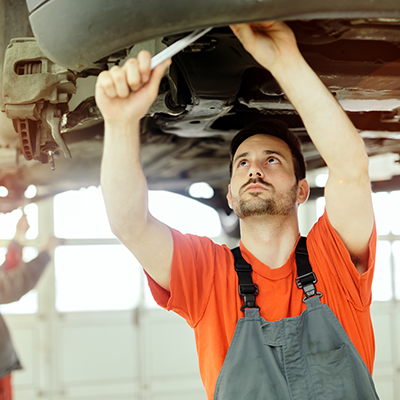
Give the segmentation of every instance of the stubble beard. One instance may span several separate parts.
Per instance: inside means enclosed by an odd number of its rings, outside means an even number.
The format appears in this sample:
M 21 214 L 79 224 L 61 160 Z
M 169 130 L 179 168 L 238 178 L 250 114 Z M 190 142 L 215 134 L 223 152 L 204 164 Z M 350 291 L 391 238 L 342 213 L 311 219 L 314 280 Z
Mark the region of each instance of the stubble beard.
M 297 202 L 297 195 L 298 185 L 296 182 L 287 193 L 277 194 L 275 190 L 271 184 L 267 184 L 271 192 L 270 197 L 265 199 L 261 198 L 262 192 L 253 192 L 247 193 L 252 196 L 252 199 L 248 199 L 238 198 L 233 199 L 233 209 L 236 215 L 241 219 L 252 216 L 263 216 L 267 215 L 274 216 L 287 216 L 292 213 Z

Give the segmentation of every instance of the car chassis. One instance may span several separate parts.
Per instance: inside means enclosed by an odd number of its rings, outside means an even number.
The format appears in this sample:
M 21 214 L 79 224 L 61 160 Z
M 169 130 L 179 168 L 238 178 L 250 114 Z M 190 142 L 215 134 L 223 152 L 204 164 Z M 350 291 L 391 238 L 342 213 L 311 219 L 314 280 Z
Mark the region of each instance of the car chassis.
M 300 118 L 271 74 L 262 68 L 243 48 L 229 28 L 228 24 L 278 19 L 286 21 L 295 33 L 302 54 L 343 107 L 363 138 L 369 155 L 400 152 L 400 5 L 396 0 L 352 1 L 238 0 L 205 0 L 196 3 L 180 0 L 170 1 L 154 0 L 141 5 L 136 1 L 84 0 L 33 0 L 9 2 L 2 0 L 6 24 L 2 39 L 4 62 L 2 81 L 2 109 L 12 122 L 19 139 L 17 145 L 12 138 L 3 148 L 13 148 L 22 154 L 26 160 L 37 160 L 33 168 L 19 158 L 13 163 L 0 171 L 0 186 L 7 186 L 11 198 L 0 207 L 0 211 L 8 211 L 23 202 L 23 192 L 30 183 L 45 187 L 44 195 L 97 183 L 102 143 L 102 118 L 92 94 L 78 101 L 72 110 L 70 100 L 79 95 L 80 84 L 145 49 L 155 53 L 172 44 L 194 29 L 214 26 L 210 32 L 173 57 L 173 62 L 162 81 L 157 99 L 142 122 L 142 161 L 150 189 L 166 189 L 189 196 L 187 187 L 196 182 L 207 182 L 214 190 L 214 197 L 203 201 L 218 210 L 223 217 L 231 213 L 224 198 L 228 181 L 228 148 L 231 138 L 248 123 L 255 120 L 272 118 L 284 121 L 300 138 L 309 170 L 324 167 L 324 163 L 309 138 Z M 312 188 L 311 197 L 322 195 L 320 190 Z M 43 165 L 49 163 L 56 172 Z

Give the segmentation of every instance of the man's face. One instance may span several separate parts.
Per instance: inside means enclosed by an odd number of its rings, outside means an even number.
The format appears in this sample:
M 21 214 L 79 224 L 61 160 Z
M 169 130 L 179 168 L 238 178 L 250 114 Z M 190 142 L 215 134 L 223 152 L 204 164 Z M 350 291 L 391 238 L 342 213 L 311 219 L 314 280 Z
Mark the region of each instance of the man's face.
M 259 134 L 251 137 L 244 141 L 238 148 L 235 154 L 232 165 L 232 177 L 227 198 L 230 205 L 238 217 L 242 219 L 253 215 L 288 215 L 296 210 L 298 200 L 298 186 L 295 176 L 291 151 L 287 144 L 279 138 L 263 134 Z

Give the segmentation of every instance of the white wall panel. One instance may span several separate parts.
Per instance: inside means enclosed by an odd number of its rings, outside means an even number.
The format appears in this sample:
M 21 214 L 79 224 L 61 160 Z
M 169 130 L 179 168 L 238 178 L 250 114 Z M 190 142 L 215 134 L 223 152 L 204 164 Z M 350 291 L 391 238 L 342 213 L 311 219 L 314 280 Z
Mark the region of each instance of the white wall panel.
M 145 372 L 144 377 L 150 398 L 160 400 L 187 398 L 205 400 L 205 392 L 201 382 L 198 366 L 198 360 L 196 351 L 193 331 L 182 318 L 173 313 L 162 310 L 144 310 L 143 325 Z
M 20 398 L 24 400 L 34 400 L 41 394 L 40 385 L 40 361 L 39 359 L 40 347 L 39 328 L 38 330 L 39 320 L 37 315 L 6 315 L 4 317 L 11 333 L 15 347 L 24 370 L 15 371 L 12 378 L 16 389 L 16 399 Z
M 375 334 L 376 348 L 376 353 L 374 371 L 374 380 L 380 400 L 400 400 L 400 393 L 396 387 L 400 377 L 398 352 L 396 350 L 400 345 L 400 337 L 396 322 L 399 306 L 396 302 L 374 302 L 371 308 L 371 312 Z
M 167 319 L 165 316 L 159 319 L 150 317 L 145 325 L 146 335 L 146 355 L 150 378 L 167 379 L 173 374 L 178 374 L 183 376 L 198 375 L 198 370 L 197 355 L 195 349 L 193 331 L 182 318 L 173 314 L 169 314 Z M 152 311 L 156 313 L 157 309 Z
M 64 326 L 60 333 L 60 362 L 62 374 L 62 380 L 66 385 L 91 381 L 102 381 L 131 379 L 137 376 L 137 370 L 134 357 L 134 350 L 135 336 L 131 327 L 122 325 L 112 326 L 96 325 L 98 326 Z
M 377 379 L 375 382 L 377 392 L 379 396 L 380 400 L 397 400 L 398 398 L 395 393 L 393 380 L 389 378 L 383 378 L 381 379 Z
M 38 381 L 38 376 L 39 372 L 38 367 L 37 353 L 35 350 L 39 344 L 34 327 L 21 328 L 13 327 L 12 336 L 22 365 L 24 369 L 14 374 L 14 383 L 20 387 L 27 386 L 34 386 L 34 383 Z
M 100 312 L 96 313 L 89 313 L 63 314 L 63 318 L 60 319 L 57 331 L 58 341 L 58 376 L 60 389 L 64 399 L 76 399 L 82 396 L 86 399 L 107 396 L 113 399 L 119 397 L 133 396 L 139 391 L 138 370 L 139 366 L 137 356 L 137 332 L 132 323 L 130 312 Z
M 386 311 L 384 314 L 384 310 L 381 307 L 378 312 L 373 314 L 373 322 L 375 337 L 376 347 L 376 351 L 375 366 L 382 367 L 388 364 L 392 365 L 393 359 L 393 355 L 391 335 L 392 335 L 391 326 L 391 319 L 390 314 Z

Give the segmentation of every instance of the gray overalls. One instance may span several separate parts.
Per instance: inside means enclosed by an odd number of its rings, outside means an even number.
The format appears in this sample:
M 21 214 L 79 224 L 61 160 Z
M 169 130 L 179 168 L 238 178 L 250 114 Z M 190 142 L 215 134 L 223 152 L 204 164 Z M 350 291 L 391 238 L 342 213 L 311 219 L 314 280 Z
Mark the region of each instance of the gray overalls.
M 268 322 L 259 316 L 259 308 L 256 304 L 255 297 L 258 293 L 258 287 L 252 282 L 250 265 L 242 258 L 239 248 L 232 250 L 235 257 L 235 268 L 239 278 L 239 294 L 243 296 L 245 317 L 238 320 L 235 332 L 217 381 L 214 400 L 329 400 L 367 400 L 378 399 L 371 376 L 365 364 L 340 323 L 329 307 L 320 302 L 321 294 L 317 292 L 314 285 L 317 281 L 308 259 L 306 239 L 302 237 L 296 249 L 297 279 L 297 286 L 304 291 L 307 308 L 300 316 Z

